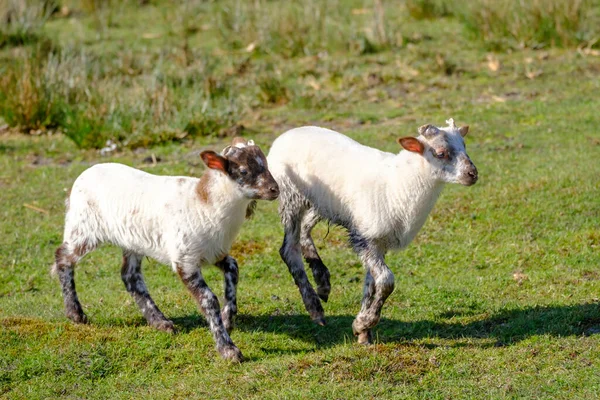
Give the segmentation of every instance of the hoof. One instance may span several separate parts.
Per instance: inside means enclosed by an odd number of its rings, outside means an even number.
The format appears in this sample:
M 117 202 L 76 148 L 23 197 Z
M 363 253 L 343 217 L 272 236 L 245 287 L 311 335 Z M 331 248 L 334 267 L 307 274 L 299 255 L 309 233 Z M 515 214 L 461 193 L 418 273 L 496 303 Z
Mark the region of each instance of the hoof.
M 324 316 L 324 312 L 319 303 L 318 306 L 315 310 L 309 312 L 310 317 L 313 322 L 321 326 L 325 326 L 326 324 Z
M 320 299 L 325 302 L 327 302 L 329 297 L 330 292 L 330 288 L 321 288 L 320 286 L 317 290 L 317 294 Z
M 353 334 L 358 337 L 358 344 L 368 345 L 372 343 L 372 334 L 370 329 L 366 327 L 364 323 L 359 323 L 357 319 L 354 319 L 352 326 Z
M 229 361 L 236 363 L 240 363 L 244 361 L 244 360 L 243 356 L 241 352 L 237 347 L 233 346 L 225 348 L 219 350 L 219 352 L 222 358 Z
M 160 321 L 155 321 L 149 324 L 153 327 L 158 330 L 166 332 L 171 334 L 175 334 L 176 330 L 172 321 L 168 320 L 158 320 Z
M 67 313 L 67 317 L 74 322 L 80 324 L 86 324 L 88 323 L 88 319 L 86 315 L 82 312 L 83 313 Z
M 364 345 L 371 345 L 372 343 L 372 335 L 370 329 L 369 331 L 365 331 L 358 334 L 357 333 L 358 342 L 359 344 Z

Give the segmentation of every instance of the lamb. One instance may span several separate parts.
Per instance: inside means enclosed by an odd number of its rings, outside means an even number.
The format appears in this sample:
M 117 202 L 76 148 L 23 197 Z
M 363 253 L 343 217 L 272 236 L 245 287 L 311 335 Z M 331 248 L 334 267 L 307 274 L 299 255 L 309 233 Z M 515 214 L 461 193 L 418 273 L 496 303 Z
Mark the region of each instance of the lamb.
M 405 248 L 420 230 L 438 198 L 445 183 L 459 183 L 466 186 L 474 185 L 478 178 L 477 170 L 466 152 L 464 138 L 468 131 L 468 126 L 457 127 L 452 119 L 448 119 L 448 127 L 438 128 L 432 125 L 420 126 L 418 137 L 402 137 L 397 140 L 405 151 L 393 154 L 362 145 L 346 136 L 328 129 L 311 126 L 289 130 L 275 140 L 267 157 L 271 172 L 280 186 L 279 212 L 284 228 L 284 238 L 280 253 L 300 291 L 305 306 L 313 321 L 321 325 L 325 325 L 324 312 L 320 300 L 327 301 L 331 290 L 329 271 L 318 254 L 311 235 L 311 229 L 322 219 L 341 226 L 348 230 L 350 244 L 359 257 L 366 270 L 362 303 L 360 311 L 352 324 L 353 332 L 360 344 L 369 344 L 372 340 L 371 329 L 379 322 L 382 306 L 394 289 L 394 275 L 383 259 L 389 250 Z M 303 264 L 302 256 L 310 266 L 317 288 L 316 293 L 308 280 Z
M 177 176 L 157 176 L 119 164 L 98 164 L 85 171 L 76 179 L 67 202 L 63 244 L 56 250 L 53 272 L 58 275 L 61 284 L 67 318 L 79 323 L 87 323 L 87 318 L 77 297 L 74 280 L 75 263 L 102 243 L 111 243 L 123 249 L 122 280 L 150 326 L 169 332 L 174 332 L 173 322 L 166 318 L 150 296 L 141 271 L 142 257 L 147 256 L 171 265 L 192 294 L 206 318 L 220 354 L 225 359 L 241 362 L 244 358 L 229 336 L 237 310 L 236 295 L 238 279 L 238 264 L 228 253 L 247 213 L 255 200 L 275 200 L 279 193 L 278 186 L 269 171 L 265 154 L 252 142 L 237 137 L 221 154 L 206 150 L 199 155 L 208 168 L 200 178 Z M 221 312 L 219 302 L 204 280 L 200 267 L 215 264 L 224 274 L 226 304 Z

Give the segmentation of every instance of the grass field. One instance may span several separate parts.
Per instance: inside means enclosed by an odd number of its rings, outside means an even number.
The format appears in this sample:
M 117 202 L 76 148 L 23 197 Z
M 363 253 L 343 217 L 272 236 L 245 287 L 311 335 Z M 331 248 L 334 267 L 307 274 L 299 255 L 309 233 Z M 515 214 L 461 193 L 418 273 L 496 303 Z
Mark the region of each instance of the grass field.
M 339 1 L 243 1 L 167 3 L 64 1 L 52 13 L 40 8 L 30 24 L 4 23 L 0 43 L 0 359 L 0 397 L 9 399 L 63 398 L 511 398 L 594 399 L 600 395 L 600 56 L 598 48 L 598 1 L 564 2 L 545 0 L 529 2 L 528 10 L 493 9 L 495 2 L 476 0 L 466 9 L 449 0 L 412 0 L 404 2 Z M 282 237 L 275 203 L 260 203 L 256 216 L 245 224 L 231 254 L 240 261 L 239 314 L 232 337 L 248 361 L 235 366 L 220 359 L 204 320 L 191 297 L 170 268 L 146 259 L 143 267 L 150 291 L 162 311 L 176 323 L 179 333 L 171 335 L 150 329 L 120 280 L 120 250 L 106 246 L 81 261 L 76 274 L 78 293 L 91 324 L 74 325 L 64 317 L 59 284 L 49 273 L 55 248 L 61 243 L 65 194 L 78 174 L 96 162 L 117 161 L 158 174 L 201 175 L 200 149 L 221 149 L 235 133 L 253 139 L 266 150 L 277 135 L 294 126 L 317 124 L 336 129 L 366 144 L 391 152 L 399 151 L 395 138 L 413 133 L 424 123 L 443 125 L 448 116 L 471 126 L 466 145 L 481 178 L 474 187 L 448 186 L 416 240 L 405 251 L 389 254 L 387 261 L 396 276 L 396 289 L 385 304 L 372 347 L 357 346 L 350 328 L 359 309 L 364 271 L 340 228 L 318 225 L 313 236 L 331 275 L 332 293 L 325 307 L 327 327 L 314 326 L 305 311 L 299 294 L 278 253 Z M 222 279 L 215 267 L 204 271 L 213 290 L 222 296 Z M 118 150 L 102 155 L 97 151 L 110 139 Z

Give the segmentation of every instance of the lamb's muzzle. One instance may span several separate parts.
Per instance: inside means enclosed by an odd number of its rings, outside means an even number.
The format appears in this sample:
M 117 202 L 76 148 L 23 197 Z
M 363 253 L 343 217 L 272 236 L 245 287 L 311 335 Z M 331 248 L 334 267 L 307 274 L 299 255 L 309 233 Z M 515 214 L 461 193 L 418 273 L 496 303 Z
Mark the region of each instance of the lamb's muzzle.
M 469 166 L 466 173 L 467 173 L 468 179 L 464 179 L 464 180 L 460 182 L 465 186 L 469 186 L 473 185 L 477 182 L 478 178 L 478 173 L 477 169 L 473 163 L 469 160 Z

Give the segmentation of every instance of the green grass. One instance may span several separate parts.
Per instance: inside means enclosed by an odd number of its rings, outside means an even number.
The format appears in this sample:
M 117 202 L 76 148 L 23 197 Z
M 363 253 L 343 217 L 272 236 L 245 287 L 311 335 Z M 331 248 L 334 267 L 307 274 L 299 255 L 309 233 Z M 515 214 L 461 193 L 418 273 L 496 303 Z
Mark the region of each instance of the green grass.
M 56 2 L 52 0 L 3 0 L 0 3 L 0 49 L 6 46 L 11 46 L 27 44 L 38 42 L 43 37 L 42 30 L 43 26 L 51 14 Z
M 574 1 L 538 0 L 532 2 L 476 0 L 465 6 L 453 0 L 411 0 L 400 6 L 391 2 L 354 0 L 321 2 L 317 0 L 284 2 L 259 0 L 210 2 L 196 0 L 178 3 L 154 2 L 141 7 L 138 1 L 50 1 L 23 8 L 20 2 L 9 0 L 0 10 L 0 35 L 21 36 L 0 46 L 0 114 L 9 125 L 26 133 L 60 130 L 82 148 L 103 148 L 108 140 L 127 148 L 138 148 L 202 136 L 225 136 L 260 118 L 261 110 L 291 102 L 295 109 L 325 110 L 334 104 L 362 101 L 366 88 L 370 99 L 396 99 L 407 92 L 416 93 L 408 84 L 430 84 L 423 76 L 458 75 L 470 72 L 469 66 L 455 55 L 468 48 L 510 50 L 566 47 L 595 53 L 600 33 L 600 5 L 597 0 Z M 457 39 L 440 46 L 442 34 Z M 386 72 L 370 74 L 367 64 Z
M 41 32 L 51 45 L 7 46 L 0 51 L 0 71 L 10 70 L 14 64 L 32 61 L 30 74 L 3 74 L 0 79 L 35 110 L 52 110 L 57 125 L 28 125 L 35 135 L 24 135 L 12 128 L 0 134 L 0 392 L 2 398 L 348 398 L 596 398 L 600 390 L 600 133 L 598 58 L 594 53 L 567 47 L 487 53 L 488 45 L 466 35 L 460 17 L 432 15 L 415 21 L 407 7 L 387 12 L 385 35 L 363 30 L 374 51 L 362 51 L 358 33 L 377 17 L 372 2 L 338 2 L 346 14 L 323 18 L 325 28 L 307 31 L 303 54 L 292 53 L 292 41 L 280 53 L 270 38 L 280 27 L 271 26 L 239 45 L 232 42 L 252 32 L 228 33 L 218 2 L 194 2 L 177 8 L 154 3 L 143 7 L 130 3 L 91 12 L 70 3 L 72 14 L 50 18 Z M 422 123 L 442 124 L 449 116 L 471 127 L 466 144 L 479 171 L 481 180 L 473 187 L 448 186 L 417 239 L 404 252 L 390 253 L 387 260 L 396 276 L 396 289 L 384 307 L 374 347 L 357 346 L 350 325 L 359 308 L 364 273 L 340 228 L 318 225 L 314 237 L 332 276 L 332 293 L 326 307 L 327 327 L 312 324 L 278 251 L 282 235 L 274 203 L 261 203 L 254 218 L 246 223 L 231 252 L 240 262 L 239 315 L 232 337 L 248 361 L 238 366 L 220 360 L 210 334 L 191 297 L 170 269 L 152 260 L 144 260 L 145 279 L 156 302 L 180 331 L 173 336 L 150 329 L 120 280 L 120 251 L 107 245 L 81 261 L 76 274 L 78 293 L 92 323 L 80 327 L 64 318 L 59 283 L 48 274 L 54 251 L 61 241 L 65 194 L 78 174 L 95 162 L 117 161 L 159 174 L 201 175 L 203 168 L 197 150 L 222 148 L 230 135 L 241 133 L 266 149 L 278 134 L 295 125 L 318 124 L 339 130 L 362 142 L 387 151 L 399 151 L 395 138 L 414 133 Z M 107 156 L 76 146 L 88 127 L 97 131 L 86 140 L 116 140 L 122 150 Z M 222 280 L 215 267 L 204 270 L 209 285 L 222 297 Z M 343 23 L 336 36 L 318 39 L 331 23 Z M 266 43 L 250 52 L 245 47 L 258 38 Z M 273 7 L 277 2 L 258 2 L 246 7 Z M 288 16 L 300 3 L 295 3 L 277 13 Z M 444 4 L 413 1 L 412 7 Z M 8 105 L 5 91 L 0 93 L 0 104 Z M 155 165 L 146 162 L 153 155 L 162 161 Z M 299 18 L 291 21 L 301 27 L 306 22 Z M 22 88 L 44 96 L 25 95 Z M 174 23 L 189 14 L 186 24 Z

